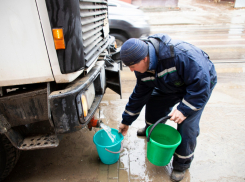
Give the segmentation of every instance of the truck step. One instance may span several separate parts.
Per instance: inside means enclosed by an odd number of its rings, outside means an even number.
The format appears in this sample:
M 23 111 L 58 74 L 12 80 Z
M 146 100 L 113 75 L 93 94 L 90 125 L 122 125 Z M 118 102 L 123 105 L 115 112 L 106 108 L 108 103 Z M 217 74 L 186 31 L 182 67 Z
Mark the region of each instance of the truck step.
M 19 148 L 19 149 L 24 150 L 31 150 L 40 149 L 53 148 L 58 146 L 59 144 L 59 140 L 56 135 L 42 135 L 38 136 L 28 137 L 23 140 L 23 142 Z

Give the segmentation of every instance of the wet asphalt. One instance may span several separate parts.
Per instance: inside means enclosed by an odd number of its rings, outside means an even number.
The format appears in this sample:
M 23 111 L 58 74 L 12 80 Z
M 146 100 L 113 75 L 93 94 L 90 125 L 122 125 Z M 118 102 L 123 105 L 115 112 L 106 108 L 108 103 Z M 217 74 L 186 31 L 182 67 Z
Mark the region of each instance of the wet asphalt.
M 187 182 L 236 182 L 245 181 L 245 67 L 245 9 L 234 9 L 232 2 L 226 1 L 217 2 L 202 0 L 179 0 L 179 9 L 169 9 L 159 10 L 159 8 L 144 8 L 146 14 L 150 17 L 149 21 L 151 25 L 151 34 L 160 33 L 165 33 L 176 39 L 181 39 L 191 43 L 201 48 L 210 55 L 210 59 L 214 62 L 218 75 L 218 83 L 203 113 L 200 124 L 200 134 L 197 141 L 197 146 L 193 163 L 182 181 Z M 144 126 L 144 109 L 138 118 L 130 127 L 128 135 L 124 139 L 124 148 L 117 163 L 110 165 L 104 165 L 100 160 L 93 139 L 94 134 L 100 129 L 94 129 L 91 131 L 84 129 L 78 132 L 69 135 L 65 135 L 58 148 L 32 151 L 23 151 L 19 161 L 9 177 L 4 181 L 9 182 L 41 182 L 45 181 L 56 182 L 64 181 L 75 182 L 97 181 L 108 182 L 164 181 L 165 182 L 171 181 L 170 176 L 172 169 L 172 164 L 162 167 L 155 166 L 149 162 L 146 156 L 147 148 L 147 142 L 145 137 L 136 137 L 136 130 Z M 108 89 L 100 106 L 100 111 L 97 112 L 97 117 L 102 118 L 103 122 L 109 126 L 117 129 L 121 121 L 121 115 L 135 84 L 135 76 L 126 66 L 121 73 L 122 93 L 122 99 L 112 91 Z M 177 127 L 173 122 L 167 121 L 170 126 Z

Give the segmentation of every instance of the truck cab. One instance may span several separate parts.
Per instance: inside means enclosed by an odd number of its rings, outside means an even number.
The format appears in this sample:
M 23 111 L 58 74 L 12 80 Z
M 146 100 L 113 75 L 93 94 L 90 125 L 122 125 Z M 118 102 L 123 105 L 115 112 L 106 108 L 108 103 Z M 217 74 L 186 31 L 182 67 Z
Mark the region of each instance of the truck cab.
M 15 0 L 2 0 L 0 3 L 0 22 L 2 26 L 0 33 L 1 42 L 0 45 L 1 52 L 0 57 L 0 181 L 4 179 L 11 171 L 18 159 L 21 150 L 32 150 L 56 147 L 58 146 L 63 134 L 68 134 L 82 129 L 88 126 L 90 122 L 95 120 L 94 115 L 97 110 L 105 92 L 106 88 L 110 88 L 121 96 L 120 70 L 122 69 L 119 52 L 115 44 L 115 38 L 109 34 L 108 11 L 108 5 L 107 0 L 26 0 L 21 1 Z

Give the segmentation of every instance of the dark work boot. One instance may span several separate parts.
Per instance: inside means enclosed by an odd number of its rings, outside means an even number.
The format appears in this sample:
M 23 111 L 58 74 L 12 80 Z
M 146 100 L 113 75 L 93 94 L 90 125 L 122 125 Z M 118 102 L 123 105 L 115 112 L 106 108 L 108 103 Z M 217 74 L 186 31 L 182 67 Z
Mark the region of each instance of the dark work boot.
M 137 136 L 146 136 L 146 132 L 147 126 L 143 128 L 137 130 Z
M 176 182 L 180 181 L 184 178 L 185 174 L 185 171 L 181 171 L 173 170 L 171 175 L 171 179 Z

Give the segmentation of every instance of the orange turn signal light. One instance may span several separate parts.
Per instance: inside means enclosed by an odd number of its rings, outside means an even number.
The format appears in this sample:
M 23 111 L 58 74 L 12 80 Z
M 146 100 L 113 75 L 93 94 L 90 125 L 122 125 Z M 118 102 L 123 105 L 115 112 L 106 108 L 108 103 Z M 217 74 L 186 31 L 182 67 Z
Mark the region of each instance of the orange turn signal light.
M 115 48 L 117 48 L 117 44 L 115 40 L 114 43 Z
M 65 44 L 63 32 L 63 29 L 52 29 L 54 41 L 56 51 L 58 49 L 65 49 Z

